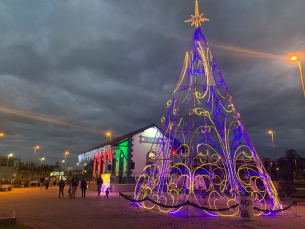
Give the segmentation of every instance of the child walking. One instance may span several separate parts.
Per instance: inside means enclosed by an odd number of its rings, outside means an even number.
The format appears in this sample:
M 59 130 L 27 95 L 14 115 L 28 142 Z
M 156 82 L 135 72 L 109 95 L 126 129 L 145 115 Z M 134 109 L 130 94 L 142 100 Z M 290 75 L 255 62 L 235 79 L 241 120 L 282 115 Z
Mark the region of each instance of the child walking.
M 69 187 L 68 191 L 69 195 L 68 198 L 70 198 L 72 194 L 72 182 L 70 179 L 69 183 Z
M 107 194 L 103 197 L 106 198 L 106 196 L 108 200 L 109 190 L 109 188 L 107 188 L 105 194 Z

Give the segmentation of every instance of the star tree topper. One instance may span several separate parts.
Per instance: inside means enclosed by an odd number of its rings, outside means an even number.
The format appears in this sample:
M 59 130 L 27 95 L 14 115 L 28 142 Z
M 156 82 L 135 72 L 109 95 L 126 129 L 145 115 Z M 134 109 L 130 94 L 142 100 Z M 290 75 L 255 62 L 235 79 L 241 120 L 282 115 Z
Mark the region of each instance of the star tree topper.
M 210 20 L 206 18 L 202 18 L 202 17 L 204 13 L 203 13 L 199 15 L 198 3 L 197 0 L 196 0 L 195 11 L 195 16 L 191 15 L 192 19 L 187 20 L 184 22 L 192 22 L 191 26 L 195 25 L 197 29 L 201 24 L 201 22 L 208 21 Z

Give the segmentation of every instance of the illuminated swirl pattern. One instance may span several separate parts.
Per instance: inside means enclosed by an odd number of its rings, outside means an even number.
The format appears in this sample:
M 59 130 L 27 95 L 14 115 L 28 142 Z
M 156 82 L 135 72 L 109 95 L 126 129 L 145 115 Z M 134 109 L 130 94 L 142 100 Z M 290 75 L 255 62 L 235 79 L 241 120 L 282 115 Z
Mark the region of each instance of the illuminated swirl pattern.
M 198 27 L 187 52 L 181 74 L 177 80 L 160 123 L 160 129 L 165 131 L 161 141 L 151 147 L 154 157 L 149 159 L 139 179 L 135 191 L 135 198 L 139 200 L 148 197 L 160 203 L 171 206 L 183 203 L 188 200 L 202 206 L 206 203 L 209 208 L 217 209 L 227 207 L 237 203 L 239 195 L 248 194 L 252 196 L 254 205 L 262 209 L 276 210 L 282 208 L 277 192 L 269 176 L 265 170 L 249 138 L 233 103 L 232 98 L 229 94 L 220 72 L 199 27 Z M 141 202 L 138 206 L 150 209 L 155 208 L 161 211 L 175 213 L 186 211 L 186 207 L 166 209 L 151 203 Z M 212 216 L 233 216 L 239 214 L 239 209 L 235 208 L 227 212 L 212 212 L 195 209 L 200 213 Z M 270 213 L 256 212 L 256 215 L 270 215 Z

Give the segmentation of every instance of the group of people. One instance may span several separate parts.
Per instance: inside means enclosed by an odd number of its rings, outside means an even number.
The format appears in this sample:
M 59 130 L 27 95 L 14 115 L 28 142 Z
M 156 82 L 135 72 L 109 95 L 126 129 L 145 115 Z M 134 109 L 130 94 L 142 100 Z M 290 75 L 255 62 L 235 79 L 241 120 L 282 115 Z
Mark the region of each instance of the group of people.
M 79 181 L 77 173 L 74 178 L 71 179 L 73 180 L 68 181 L 69 187 L 68 191 L 69 195 L 68 198 L 75 199 L 76 192 L 79 185 Z M 86 198 L 86 190 L 89 189 L 87 184 L 87 180 L 85 176 L 81 182 L 82 198 Z M 63 199 L 64 197 L 64 193 L 65 183 L 63 179 L 61 179 L 61 180 L 58 185 L 59 185 L 59 199 L 62 194 Z M 97 180 L 97 185 L 98 197 L 100 197 L 101 189 L 102 189 L 103 181 L 102 177 L 100 176 Z M 103 197 L 108 199 L 109 192 L 109 189 L 107 188 L 105 192 L 106 195 Z
M 47 191 L 49 186 L 50 180 L 50 176 L 49 176 L 45 178 L 43 177 L 45 176 L 41 176 L 40 181 L 40 189 L 41 191 L 45 183 L 45 191 Z

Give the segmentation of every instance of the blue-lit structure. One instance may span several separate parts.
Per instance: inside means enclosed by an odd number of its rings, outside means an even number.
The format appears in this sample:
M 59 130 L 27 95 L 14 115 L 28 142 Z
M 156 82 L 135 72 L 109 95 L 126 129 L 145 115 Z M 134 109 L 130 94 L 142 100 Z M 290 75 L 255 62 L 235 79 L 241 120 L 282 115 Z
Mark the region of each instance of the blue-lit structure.
M 135 199 L 140 200 L 148 197 L 168 206 L 174 206 L 188 201 L 214 209 L 226 207 L 238 203 L 238 195 L 251 195 L 254 205 L 260 209 L 277 210 L 282 208 L 277 192 L 258 155 L 247 133 L 240 116 L 235 107 L 231 96 L 199 26 L 201 16 L 199 12 L 190 20 L 197 19 L 197 27 L 185 57 L 181 73 L 177 79 L 159 126 L 164 132 L 162 139 L 153 144 L 151 149 L 152 155 L 149 159 L 150 163 L 145 167 L 135 189 Z M 153 208 L 174 214 L 187 211 L 186 207 L 174 208 L 163 208 L 150 202 L 139 202 L 138 206 L 151 209 Z M 234 216 L 239 214 L 240 209 L 236 208 L 226 212 L 212 212 L 196 209 L 200 213 L 211 216 Z M 271 215 L 256 211 L 255 215 Z

